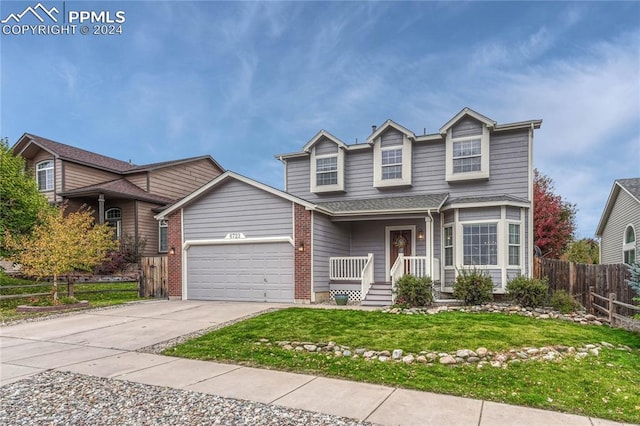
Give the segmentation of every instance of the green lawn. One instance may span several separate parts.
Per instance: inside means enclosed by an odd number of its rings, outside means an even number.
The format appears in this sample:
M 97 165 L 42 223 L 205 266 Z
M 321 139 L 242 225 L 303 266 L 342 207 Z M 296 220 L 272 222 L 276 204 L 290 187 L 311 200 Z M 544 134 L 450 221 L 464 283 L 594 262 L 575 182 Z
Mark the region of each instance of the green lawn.
M 346 379 L 470 397 L 636 423 L 640 423 L 640 335 L 602 326 L 582 326 L 560 320 L 538 320 L 515 315 L 451 312 L 434 315 L 398 315 L 364 311 L 291 308 L 262 315 L 210 333 L 167 350 L 165 354 L 190 358 L 228 362 Z M 425 350 L 447 352 L 485 347 L 492 351 L 556 345 L 581 346 L 591 343 L 609 342 L 614 345 L 626 345 L 632 348 L 632 352 L 603 348 L 598 357 L 591 356 L 580 360 L 570 358 L 559 361 L 532 361 L 509 365 L 506 369 L 492 367 L 431 365 L 373 361 L 284 350 L 275 345 L 256 345 L 260 338 L 271 342 L 282 341 L 334 342 L 354 349 L 385 350 L 401 349 L 415 354 Z
M 130 282 L 120 283 L 88 284 L 74 284 L 75 297 L 80 300 L 88 300 L 91 307 L 109 306 L 144 299 L 139 297 L 137 291 L 123 291 L 137 288 L 137 282 Z M 44 283 L 40 286 L 24 288 L 5 288 L 9 286 L 28 285 L 37 284 L 33 281 L 10 277 L 5 274 L 0 273 L 0 294 L 4 295 L 15 294 L 30 294 L 51 292 L 52 283 Z M 30 304 L 28 297 L 0 300 L 0 317 L 3 321 L 52 315 L 60 312 L 34 313 L 17 313 L 15 308 L 19 305 Z M 58 287 L 59 297 L 67 296 L 67 283 L 60 283 Z M 40 301 L 52 296 L 37 296 Z M 95 291 L 110 290 L 99 293 Z M 89 291 L 93 293 L 83 293 Z

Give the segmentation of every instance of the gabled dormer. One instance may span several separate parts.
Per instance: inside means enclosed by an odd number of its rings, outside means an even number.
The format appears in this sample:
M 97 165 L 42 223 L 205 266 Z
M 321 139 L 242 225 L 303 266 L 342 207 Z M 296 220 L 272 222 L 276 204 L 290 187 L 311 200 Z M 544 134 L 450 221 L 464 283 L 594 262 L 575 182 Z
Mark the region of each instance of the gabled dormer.
M 408 186 L 412 186 L 412 141 L 415 140 L 415 134 L 409 130 L 391 120 L 387 120 L 383 125 L 375 129 L 366 142 L 373 147 L 373 186 L 377 188 L 386 188 Z
M 489 179 L 490 175 L 490 134 L 496 125 L 496 122 L 468 108 L 464 108 L 440 129 L 440 133 L 445 139 L 446 165 L 446 182 Z
M 303 151 L 310 155 L 310 191 L 313 193 L 318 193 L 341 192 L 345 190 L 344 184 L 345 156 L 344 152 L 347 146 L 344 142 L 322 129 L 303 147 Z

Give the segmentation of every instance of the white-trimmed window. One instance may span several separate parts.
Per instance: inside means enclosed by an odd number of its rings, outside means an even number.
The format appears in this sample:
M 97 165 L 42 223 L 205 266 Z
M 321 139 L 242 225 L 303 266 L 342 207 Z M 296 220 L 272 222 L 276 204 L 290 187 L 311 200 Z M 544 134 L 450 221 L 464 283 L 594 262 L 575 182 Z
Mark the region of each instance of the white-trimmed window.
M 623 259 L 624 263 L 630 265 L 636 263 L 636 238 L 635 231 L 633 225 L 628 225 L 625 230 L 623 246 Z
M 453 154 L 452 158 L 453 164 L 453 174 L 461 173 L 476 172 L 481 171 L 481 139 L 475 139 L 460 141 L 453 141 Z
M 110 226 L 114 228 L 115 232 L 114 236 L 117 240 L 121 238 L 121 229 L 122 217 L 120 208 L 109 208 L 105 213 L 105 222 Z
M 508 266 L 520 266 L 520 244 L 521 239 L 520 232 L 520 224 L 509 223 L 508 226 L 509 231 L 508 240 Z
M 311 148 L 310 165 L 310 191 L 314 193 L 331 192 L 339 192 L 344 191 L 344 149 L 337 147 L 335 153 L 318 155 L 316 152 L 316 147 Z
M 497 227 L 497 223 L 484 223 L 480 224 L 467 224 L 463 225 L 463 263 L 465 266 L 488 265 L 498 265 L 498 260 Z
M 159 241 L 158 250 L 159 253 L 168 253 L 168 220 L 159 220 L 159 236 L 158 243 Z
M 36 165 L 36 179 L 39 191 L 50 191 L 54 189 L 54 164 L 52 160 L 48 160 L 40 162 Z
M 446 226 L 444 229 L 443 239 L 444 255 L 444 265 L 445 267 L 454 265 L 453 242 L 453 226 Z
M 402 135 L 402 144 L 398 143 L 388 146 L 382 146 L 382 142 L 379 137 L 374 144 L 373 160 L 374 174 L 374 187 L 387 187 L 410 186 L 412 183 L 412 143 L 406 135 Z
M 337 155 L 335 156 L 316 158 L 316 186 L 337 185 L 338 181 L 338 159 Z
M 484 179 L 489 179 L 490 147 L 490 135 L 487 127 L 483 126 L 481 134 L 461 137 L 453 137 L 452 129 L 447 130 L 446 143 L 446 181 L 454 181 Z
M 402 148 L 392 148 L 388 149 L 382 149 L 381 153 L 382 157 L 382 180 L 397 179 L 402 179 Z

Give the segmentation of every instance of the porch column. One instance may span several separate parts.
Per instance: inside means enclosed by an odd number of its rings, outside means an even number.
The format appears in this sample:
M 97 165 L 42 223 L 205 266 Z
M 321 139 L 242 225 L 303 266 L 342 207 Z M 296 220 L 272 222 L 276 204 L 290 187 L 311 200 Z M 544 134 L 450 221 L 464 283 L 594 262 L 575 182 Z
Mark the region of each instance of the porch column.
M 104 224 L 104 216 L 105 212 L 104 207 L 104 203 L 105 199 L 104 198 L 104 194 L 99 194 L 98 200 L 99 208 L 99 219 L 98 223 L 101 225 Z
M 427 258 L 426 265 L 428 269 L 427 273 L 432 279 L 433 261 L 433 252 L 432 254 L 433 247 L 433 229 L 432 218 L 429 216 L 425 216 L 425 234 L 428 233 L 428 237 L 425 236 L 425 255 Z

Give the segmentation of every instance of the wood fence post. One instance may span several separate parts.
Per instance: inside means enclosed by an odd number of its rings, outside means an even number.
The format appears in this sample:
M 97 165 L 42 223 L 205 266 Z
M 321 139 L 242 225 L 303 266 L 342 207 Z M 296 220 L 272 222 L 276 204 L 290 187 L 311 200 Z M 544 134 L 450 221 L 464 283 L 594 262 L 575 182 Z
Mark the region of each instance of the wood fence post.
M 574 296 L 574 288 L 576 276 L 575 265 L 572 261 L 569 264 L 569 294 L 573 296 Z
M 614 325 L 613 320 L 614 322 L 614 314 L 616 307 L 614 303 L 615 300 L 616 302 L 616 293 L 609 293 L 609 322 L 612 327 Z
M 73 277 L 69 275 L 67 281 L 67 296 L 70 297 L 74 297 L 74 281 Z
M 586 308 L 588 313 L 590 314 L 594 314 L 594 310 L 592 301 L 593 299 L 593 293 L 595 293 L 595 286 L 589 286 L 589 293 L 587 299 L 587 304 Z

